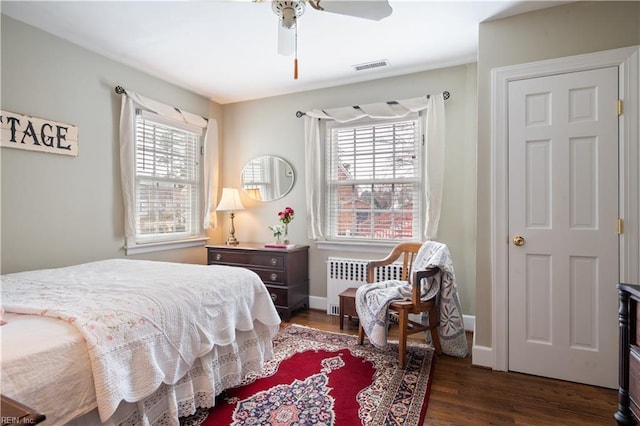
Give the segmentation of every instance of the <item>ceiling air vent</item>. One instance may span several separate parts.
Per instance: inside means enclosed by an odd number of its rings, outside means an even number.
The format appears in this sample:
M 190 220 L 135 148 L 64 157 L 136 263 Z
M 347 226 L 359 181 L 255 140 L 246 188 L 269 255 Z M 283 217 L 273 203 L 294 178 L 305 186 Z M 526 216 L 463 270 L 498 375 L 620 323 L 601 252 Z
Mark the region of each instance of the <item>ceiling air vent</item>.
M 355 71 L 361 71 L 368 70 L 381 67 L 385 67 L 389 65 L 389 64 L 388 60 L 384 59 L 383 60 L 379 60 L 367 63 L 360 64 L 351 66 L 353 67 Z

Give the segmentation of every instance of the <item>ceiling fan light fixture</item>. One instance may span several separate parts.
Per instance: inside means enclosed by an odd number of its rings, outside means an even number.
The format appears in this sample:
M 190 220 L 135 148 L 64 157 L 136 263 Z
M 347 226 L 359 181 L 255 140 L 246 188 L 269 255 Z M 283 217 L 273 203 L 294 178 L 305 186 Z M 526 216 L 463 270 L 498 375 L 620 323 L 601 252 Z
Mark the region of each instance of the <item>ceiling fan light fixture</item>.
M 305 7 L 304 1 L 288 0 L 277 0 L 272 2 L 272 8 L 275 14 L 279 16 L 280 25 L 287 29 L 291 29 L 295 27 L 298 18 L 304 13 Z

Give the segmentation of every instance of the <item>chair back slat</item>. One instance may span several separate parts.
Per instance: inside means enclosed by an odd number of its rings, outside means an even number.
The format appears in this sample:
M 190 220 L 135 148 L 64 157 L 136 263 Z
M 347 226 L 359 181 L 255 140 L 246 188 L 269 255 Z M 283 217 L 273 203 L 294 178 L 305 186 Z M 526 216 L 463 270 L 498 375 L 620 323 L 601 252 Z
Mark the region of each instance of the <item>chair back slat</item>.
M 375 281 L 375 275 L 374 277 L 375 268 L 388 265 L 395 262 L 402 257 L 402 267 L 401 279 L 410 282 L 412 278 L 412 269 L 415 258 L 422 244 L 421 242 L 407 242 L 396 245 L 390 254 L 383 259 L 369 262 L 367 272 L 367 282 L 371 283 Z

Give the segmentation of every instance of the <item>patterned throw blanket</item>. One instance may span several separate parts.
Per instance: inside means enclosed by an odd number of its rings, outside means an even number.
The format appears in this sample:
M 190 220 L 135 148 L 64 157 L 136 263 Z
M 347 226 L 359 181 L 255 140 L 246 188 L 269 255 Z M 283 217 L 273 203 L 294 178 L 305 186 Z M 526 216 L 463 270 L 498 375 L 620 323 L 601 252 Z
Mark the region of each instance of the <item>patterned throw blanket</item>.
M 265 287 L 257 275 L 247 269 L 222 266 L 211 266 L 136 260 L 115 259 L 62 268 L 2 275 L 2 307 L 8 312 L 48 316 L 64 320 L 76 326 L 86 340 L 95 386 L 100 417 L 103 422 L 110 418 L 121 401 L 137 402 L 150 395 L 163 383 L 174 384 L 192 367 L 198 358 L 210 352 L 215 345 L 227 345 L 234 342 L 236 330 L 253 330 L 255 321 L 269 326 L 272 337 L 278 332 L 280 319 Z
M 435 267 L 440 268 L 441 273 L 421 283 L 421 295 L 424 300 L 429 299 L 440 291 L 440 323 L 438 330 L 443 353 L 458 357 L 466 357 L 468 349 L 452 260 L 446 245 L 435 241 L 429 241 L 424 243 L 417 254 L 413 264 L 414 271 Z M 356 308 L 360 322 L 371 343 L 375 346 L 382 348 L 387 345 L 387 333 L 389 322 L 389 306 L 393 301 L 411 300 L 411 286 L 407 281 L 390 280 L 360 286 L 356 294 Z M 422 317 L 421 322 L 426 325 L 429 316 L 425 313 Z M 430 342 L 430 334 L 426 332 L 428 341 Z

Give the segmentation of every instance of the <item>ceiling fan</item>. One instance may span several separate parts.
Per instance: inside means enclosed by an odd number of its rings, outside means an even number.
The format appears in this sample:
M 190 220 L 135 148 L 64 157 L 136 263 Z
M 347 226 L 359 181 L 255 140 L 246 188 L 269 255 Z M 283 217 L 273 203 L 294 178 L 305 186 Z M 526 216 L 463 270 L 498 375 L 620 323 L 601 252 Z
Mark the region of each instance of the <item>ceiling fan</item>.
M 272 8 L 275 14 L 279 16 L 278 35 L 278 53 L 282 55 L 289 56 L 295 53 L 294 66 L 294 79 L 298 78 L 297 49 L 297 26 L 298 18 L 302 16 L 308 3 L 315 10 L 378 21 L 390 15 L 393 10 L 387 0 L 272 0 Z

